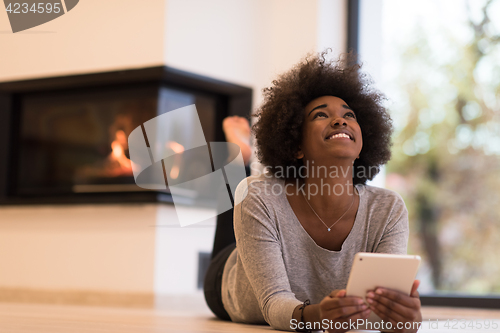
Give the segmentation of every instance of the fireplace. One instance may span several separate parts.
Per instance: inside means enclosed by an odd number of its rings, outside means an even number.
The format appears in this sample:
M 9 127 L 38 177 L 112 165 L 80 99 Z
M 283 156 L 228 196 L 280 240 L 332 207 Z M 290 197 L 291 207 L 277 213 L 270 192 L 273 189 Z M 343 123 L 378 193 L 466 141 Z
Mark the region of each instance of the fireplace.
M 136 128 L 156 116 L 195 103 L 206 142 L 225 141 L 222 129 L 222 119 L 229 115 L 250 116 L 252 89 L 237 85 L 192 74 L 166 67 L 154 67 L 141 69 L 0 83 L 0 204 L 153 202 L 171 201 L 170 192 L 145 190 L 135 184 L 128 152 L 127 137 Z M 172 144 L 171 150 L 181 152 L 182 148 Z M 190 124 L 188 120 L 183 126 L 188 131 Z

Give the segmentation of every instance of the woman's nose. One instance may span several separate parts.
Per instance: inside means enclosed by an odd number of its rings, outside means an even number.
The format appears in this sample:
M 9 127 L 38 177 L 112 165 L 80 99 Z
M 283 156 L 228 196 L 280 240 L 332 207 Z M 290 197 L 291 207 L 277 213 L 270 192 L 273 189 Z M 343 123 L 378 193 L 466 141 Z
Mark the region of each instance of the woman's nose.
M 340 117 L 339 117 L 332 120 L 331 125 L 332 127 L 339 126 L 346 126 L 347 124 L 346 120 L 344 118 Z

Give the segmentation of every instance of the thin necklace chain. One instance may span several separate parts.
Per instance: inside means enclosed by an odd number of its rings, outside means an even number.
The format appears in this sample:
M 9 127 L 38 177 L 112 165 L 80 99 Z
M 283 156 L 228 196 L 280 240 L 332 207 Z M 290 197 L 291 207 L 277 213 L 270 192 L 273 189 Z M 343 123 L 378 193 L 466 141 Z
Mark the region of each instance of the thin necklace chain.
M 354 202 L 354 198 L 355 196 L 353 193 L 353 197 L 351 203 L 349 207 L 342 215 L 342 216 L 329 227 L 328 226 L 320 217 L 312 207 L 309 202 L 305 196 L 306 195 L 302 192 L 304 198 L 306 202 L 311 209 L 321 222 L 324 224 L 328 231 L 331 231 L 331 228 L 337 224 L 345 215 L 351 208 Z

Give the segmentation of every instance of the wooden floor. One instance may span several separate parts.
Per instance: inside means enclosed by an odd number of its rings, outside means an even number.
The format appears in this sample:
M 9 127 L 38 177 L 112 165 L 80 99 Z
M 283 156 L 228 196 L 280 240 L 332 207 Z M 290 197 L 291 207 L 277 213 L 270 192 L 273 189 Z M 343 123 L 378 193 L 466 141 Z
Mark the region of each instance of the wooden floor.
M 214 318 L 201 298 L 197 298 L 186 300 L 178 297 L 159 305 L 157 309 L 108 308 L 102 307 L 36 304 L 0 303 L 0 333 L 88 333 L 144 333 L 177 332 L 181 333 L 190 332 L 202 333 L 223 332 L 249 332 L 253 333 L 274 331 L 267 326 L 246 325 L 220 321 Z M 419 332 L 431 332 L 435 333 L 444 332 L 454 333 L 477 332 L 500 332 L 500 328 L 495 329 L 460 329 L 458 324 L 455 329 L 443 327 L 446 319 L 461 319 L 469 322 L 473 319 L 478 321 L 493 320 L 500 326 L 500 311 L 488 310 L 437 308 L 423 308 L 424 323 L 423 327 Z M 440 329 L 433 329 L 427 324 L 429 319 L 439 319 Z

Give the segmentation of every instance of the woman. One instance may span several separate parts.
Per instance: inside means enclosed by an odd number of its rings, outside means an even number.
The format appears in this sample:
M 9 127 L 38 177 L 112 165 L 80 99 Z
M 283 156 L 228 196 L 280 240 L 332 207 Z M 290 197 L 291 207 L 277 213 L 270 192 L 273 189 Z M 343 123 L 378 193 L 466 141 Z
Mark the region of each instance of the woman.
M 215 302 L 207 296 L 207 302 L 214 313 L 220 318 L 245 323 L 267 323 L 277 330 L 294 330 L 292 323 L 341 322 L 367 318 L 372 310 L 385 321 L 398 322 L 421 322 L 418 280 L 414 283 L 410 296 L 381 288 L 367 293 L 368 307 L 360 298 L 346 297 L 345 288 L 354 256 L 358 252 L 372 252 L 406 254 L 408 234 L 407 210 L 401 197 L 392 191 L 365 185 L 390 158 L 391 119 L 381 104 L 382 95 L 370 88 L 351 55 L 335 63 L 327 61 L 324 53 L 318 56 L 309 57 L 273 82 L 273 86 L 265 90 L 265 100 L 258 113 L 259 120 L 254 127 L 259 159 L 269 172 L 262 175 L 248 178 L 239 185 L 236 202 L 243 200 L 235 207 L 234 220 L 236 246 L 230 245 L 216 255 L 206 276 L 220 277 L 220 298 Z M 335 330 L 334 324 L 329 331 L 343 332 L 347 329 Z M 396 332 L 416 332 L 402 329 Z

